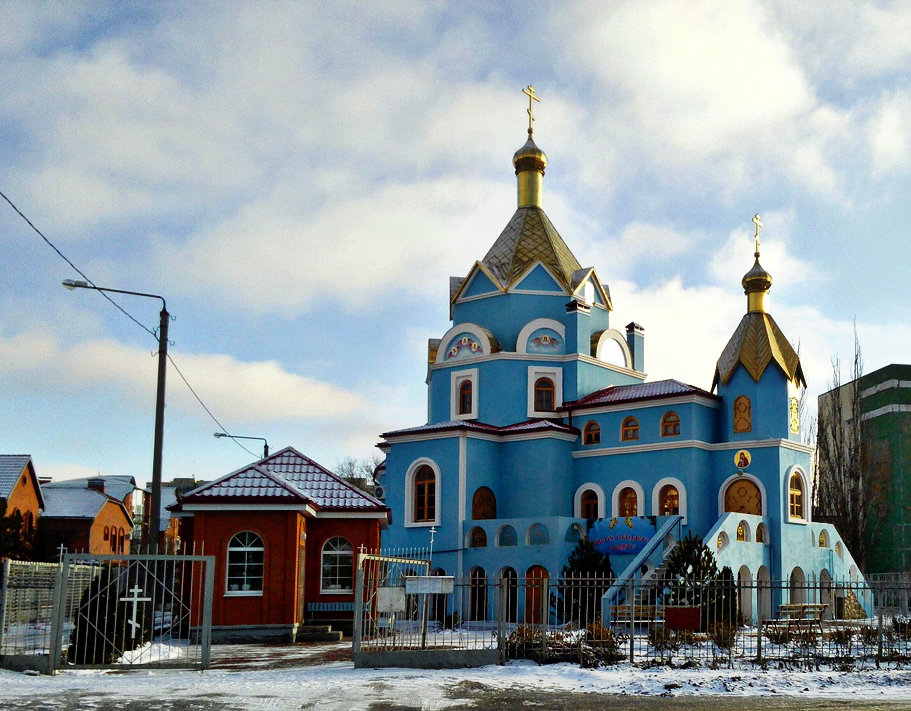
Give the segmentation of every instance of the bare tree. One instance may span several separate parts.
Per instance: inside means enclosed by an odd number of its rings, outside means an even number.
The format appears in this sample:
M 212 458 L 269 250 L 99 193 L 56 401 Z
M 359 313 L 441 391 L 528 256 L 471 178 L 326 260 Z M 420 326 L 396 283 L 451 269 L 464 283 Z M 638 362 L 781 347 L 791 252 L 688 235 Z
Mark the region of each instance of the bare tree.
M 862 402 L 863 359 L 855 328 L 854 356 L 848 383 L 842 384 L 840 360 L 834 360 L 831 391 L 821 398 L 818 424 L 816 470 L 814 478 L 814 519 L 834 524 L 860 567 L 865 570 L 869 553 L 877 546 L 889 508 L 890 472 L 880 450 L 866 441 Z
M 372 493 L 376 484 L 374 477 L 374 472 L 383 459 L 379 454 L 374 455 L 360 459 L 348 456 L 337 462 L 334 472 L 341 477 L 367 493 Z

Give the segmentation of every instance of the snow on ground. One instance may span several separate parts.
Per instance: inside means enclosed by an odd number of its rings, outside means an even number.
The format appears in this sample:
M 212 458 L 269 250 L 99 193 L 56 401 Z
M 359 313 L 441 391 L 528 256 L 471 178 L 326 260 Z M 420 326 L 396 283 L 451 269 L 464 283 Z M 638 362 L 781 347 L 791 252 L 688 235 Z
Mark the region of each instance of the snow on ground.
M 43 698 L 42 709 L 73 708 L 72 699 L 79 699 L 79 708 L 90 708 L 99 699 L 129 700 L 156 708 L 155 700 L 210 700 L 215 707 L 238 709 L 271 708 L 368 709 L 372 704 L 386 703 L 395 708 L 406 702 L 409 708 L 444 709 L 468 705 L 479 689 L 492 691 L 531 690 L 560 694 L 583 693 L 660 696 L 798 696 L 822 700 L 889 701 L 911 703 L 911 670 L 874 670 L 842 673 L 781 670 L 635 668 L 627 663 L 590 671 L 571 664 L 537 665 L 532 662 L 513 662 L 506 665 L 454 670 L 353 669 L 348 643 L 283 647 L 225 646 L 213 647 L 213 668 L 203 672 L 175 670 L 136 670 L 121 674 L 94 670 L 68 671 L 52 677 L 0 671 L 3 708 L 28 708 L 27 699 Z

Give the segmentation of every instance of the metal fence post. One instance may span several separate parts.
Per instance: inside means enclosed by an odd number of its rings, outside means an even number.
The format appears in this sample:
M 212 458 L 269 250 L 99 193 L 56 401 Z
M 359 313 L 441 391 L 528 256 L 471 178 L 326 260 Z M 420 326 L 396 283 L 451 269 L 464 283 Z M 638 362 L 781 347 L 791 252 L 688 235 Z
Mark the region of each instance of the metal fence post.
M 547 632 L 549 617 L 550 579 L 545 577 L 538 581 L 542 588 L 541 595 L 541 608 L 540 613 L 542 640 L 541 644 L 542 660 L 546 660 L 548 652 L 547 643 Z
M 204 560 L 205 572 L 203 606 L 201 645 L 201 667 L 206 670 L 210 663 L 212 628 L 212 612 L 214 592 L 215 562 L 215 556 L 206 556 Z M 194 563 L 190 563 L 192 569 Z
M 64 554 L 62 563 L 59 568 L 54 591 L 54 610 L 52 620 L 50 642 L 48 653 L 48 674 L 55 674 L 59 663 L 62 649 L 63 628 L 65 617 L 68 575 L 70 562 L 69 554 Z
M 877 648 L 876 665 L 878 669 L 882 658 L 883 638 L 883 612 L 880 608 L 878 615 L 878 631 Z
M 634 593 L 634 585 L 631 577 L 628 584 L 627 598 L 626 602 L 629 607 L 629 643 L 630 647 L 629 652 L 629 660 L 631 664 L 635 662 L 635 650 L 634 646 L 635 634 L 635 616 Z
M 0 586 L 0 654 L 2 654 L 3 639 L 6 626 L 7 607 L 8 585 L 11 567 L 11 561 L 5 558 L 2 562 L 2 586 Z
M 761 663 L 762 655 L 762 632 L 763 622 L 761 612 L 757 616 L 757 632 L 756 661 Z
M 363 612 L 363 595 L 364 573 L 362 567 L 358 567 L 356 575 L 355 592 L 355 601 L 353 633 L 352 642 L 352 653 L 355 655 L 359 653 L 361 648 L 361 644 Z
M 497 630 L 498 640 L 497 644 L 500 656 L 500 663 L 505 662 L 505 652 L 506 646 L 505 642 L 506 634 L 507 599 L 506 588 L 506 579 L 501 576 L 498 582 L 497 617 L 497 621 L 498 625 Z

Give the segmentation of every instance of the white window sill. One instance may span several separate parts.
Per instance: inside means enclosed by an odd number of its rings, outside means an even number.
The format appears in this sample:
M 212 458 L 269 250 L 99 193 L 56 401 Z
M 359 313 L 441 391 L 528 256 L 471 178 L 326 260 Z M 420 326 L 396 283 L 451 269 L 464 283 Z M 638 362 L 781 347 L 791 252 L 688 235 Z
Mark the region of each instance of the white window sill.
M 403 525 L 406 527 L 423 527 L 427 528 L 435 526 L 440 526 L 439 521 L 432 521 L 430 522 L 407 522 Z
M 236 591 L 230 590 L 223 593 L 225 597 L 263 597 L 263 591 L 254 591 L 250 590 L 248 591 L 240 590 Z
M 353 589 L 332 589 L 328 590 L 320 590 L 320 595 L 349 595 L 353 594 Z

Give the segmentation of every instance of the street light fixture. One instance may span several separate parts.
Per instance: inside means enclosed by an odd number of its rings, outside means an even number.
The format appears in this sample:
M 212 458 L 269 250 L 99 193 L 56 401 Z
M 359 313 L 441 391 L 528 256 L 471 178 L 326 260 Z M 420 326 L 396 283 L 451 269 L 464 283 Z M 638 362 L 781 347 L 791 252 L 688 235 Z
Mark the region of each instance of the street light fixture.
M 154 294 L 109 288 L 98 287 L 87 282 L 68 279 L 61 282 L 69 291 L 79 288 L 99 291 L 159 299 L 162 304 L 158 337 L 158 366 L 152 480 L 151 510 L 147 515 L 148 522 L 146 544 L 151 544 L 157 549 L 160 544 L 160 518 L 161 498 L 163 431 L 169 315 L 164 297 Z
M 233 439 L 241 439 L 260 440 L 264 443 L 263 450 L 263 458 L 269 457 L 269 446 L 266 438 L 261 437 L 232 435 L 224 432 L 215 432 L 213 436 L 216 438 L 220 438 L 227 437 Z

